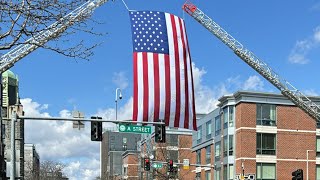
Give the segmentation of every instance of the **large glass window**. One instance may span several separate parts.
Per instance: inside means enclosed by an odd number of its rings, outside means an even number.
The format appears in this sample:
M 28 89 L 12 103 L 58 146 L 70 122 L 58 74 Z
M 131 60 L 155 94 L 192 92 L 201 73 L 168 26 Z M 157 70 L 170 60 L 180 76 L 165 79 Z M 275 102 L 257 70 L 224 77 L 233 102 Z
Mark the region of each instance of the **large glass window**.
M 316 168 L 316 180 L 320 180 L 320 165 L 317 165 Z
M 207 164 L 211 164 L 211 145 L 210 145 L 206 147 L 206 162 Z
M 221 153 L 220 155 L 221 152 L 221 148 L 220 150 L 221 143 L 219 142 L 218 141 L 215 145 L 215 162 L 220 161 L 220 159 Z
M 229 106 L 229 127 L 233 127 L 234 125 L 234 106 Z
M 211 138 L 211 131 L 212 133 L 211 126 L 212 128 L 211 120 L 207 122 L 206 125 L 206 137 L 207 139 Z
M 223 141 L 223 156 L 226 157 L 228 156 L 228 136 L 224 136 Z
M 216 116 L 218 117 L 215 117 L 215 134 L 216 136 L 220 134 L 221 130 L 221 125 L 220 116 Z
M 317 136 L 316 139 L 317 139 L 316 146 L 316 156 L 319 157 L 320 157 L 320 136 Z
M 275 105 L 267 104 L 257 104 L 257 125 L 272 126 L 276 126 L 276 107 Z
M 229 156 L 233 156 L 233 135 L 229 135 Z
M 196 162 L 197 164 L 201 164 L 201 150 L 197 150 L 196 153 Z
M 234 178 L 234 168 L 233 164 L 230 164 L 229 167 L 229 180 L 233 180 Z
M 228 174 L 228 168 L 227 170 L 228 166 L 226 165 L 224 165 L 223 168 L 223 180 L 228 180 L 228 176 L 227 178 Z
M 205 171 L 205 180 L 211 180 L 211 171 Z
M 276 151 L 276 135 L 274 134 L 270 134 L 264 133 L 266 134 L 261 133 L 257 133 L 257 154 L 274 155 L 275 155 Z
M 217 180 L 220 180 L 221 174 L 221 168 L 217 168 L 215 171 L 215 175 L 214 173 L 215 178 L 213 179 Z
M 228 107 L 225 107 L 223 110 L 223 123 L 224 121 L 223 127 L 226 128 L 228 127 L 228 116 L 229 118 L 228 113 Z
M 197 173 L 196 174 L 195 180 L 201 180 L 201 172 Z
M 199 126 L 197 132 L 197 143 L 200 143 L 201 142 L 202 132 L 202 126 Z
M 275 164 L 267 163 L 257 163 L 257 174 L 256 172 L 257 176 L 256 179 L 259 180 L 276 180 L 276 168 Z

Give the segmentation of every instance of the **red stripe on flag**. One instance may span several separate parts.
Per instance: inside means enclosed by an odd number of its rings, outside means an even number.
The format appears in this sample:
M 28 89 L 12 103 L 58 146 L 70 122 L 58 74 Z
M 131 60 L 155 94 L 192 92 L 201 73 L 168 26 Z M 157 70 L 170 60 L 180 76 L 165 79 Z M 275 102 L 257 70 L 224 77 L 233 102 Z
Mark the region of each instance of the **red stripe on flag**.
M 179 17 L 179 23 L 180 27 L 181 37 L 183 48 L 183 52 L 184 68 L 184 72 L 185 90 L 185 113 L 184 124 L 184 128 L 188 129 L 189 127 L 189 120 L 190 122 L 189 115 L 189 98 L 188 83 L 189 79 L 188 78 L 187 59 L 186 52 L 186 47 L 184 39 L 183 24 L 182 18 L 181 20 Z
M 148 121 L 149 101 L 149 87 L 148 70 L 148 61 L 147 54 L 148 53 L 144 52 L 142 54 L 143 73 L 143 121 Z
M 174 127 L 179 127 L 180 112 L 181 94 L 180 89 L 181 91 L 180 84 L 180 69 L 179 54 L 179 50 L 178 46 L 177 37 L 176 23 L 174 17 L 174 15 L 170 15 L 171 20 L 172 24 L 173 40 L 174 44 L 175 60 L 174 58 L 175 63 L 175 67 L 176 83 L 176 110 L 175 114 Z
M 134 80 L 133 87 L 133 92 L 134 90 L 133 95 L 133 121 L 137 121 L 138 107 L 138 86 L 137 75 L 138 77 L 137 70 L 137 54 L 135 51 L 133 55 L 134 56 L 133 61 L 133 82 Z
M 186 33 L 186 37 L 188 52 L 189 56 L 190 60 L 189 58 L 190 68 L 191 77 L 192 89 L 192 96 L 193 100 L 192 104 L 193 120 L 193 130 L 197 131 L 196 118 L 195 104 L 194 89 L 193 75 L 192 66 L 192 62 L 191 64 L 192 60 L 191 59 L 190 48 L 188 44 L 189 40 L 188 42 L 188 37 Z M 184 26 L 185 28 L 187 27 L 185 26 Z
M 159 90 L 160 90 L 159 71 L 159 58 L 158 54 L 153 54 L 154 66 L 154 121 L 158 121 L 159 119 L 159 112 L 160 94 Z
M 170 76 L 170 60 L 169 55 L 165 54 L 164 57 L 165 75 L 165 92 L 165 122 L 166 126 L 169 126 L 170 117 L 170 113 L 171 97 L 171 93 Z

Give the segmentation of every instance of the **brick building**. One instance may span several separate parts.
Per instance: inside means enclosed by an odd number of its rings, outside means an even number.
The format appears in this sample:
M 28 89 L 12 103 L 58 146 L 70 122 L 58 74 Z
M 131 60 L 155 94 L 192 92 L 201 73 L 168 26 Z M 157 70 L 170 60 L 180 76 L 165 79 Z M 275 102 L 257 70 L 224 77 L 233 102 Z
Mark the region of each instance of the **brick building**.
M 240 91 L 231 95 L 227 95 L 220 98 L 218 108 L 214 110 L 198 121 L 198 131 L 193 134 L 193 151 L 196 156 L 196 163 L 203 164 L 211 164 L 216 168 L 196 168 L 196 175 L 197 179 L 206 180 L 212 179 L 219 180 L 225 180 L 234 179 L 242 173 L 254 176 L 258 180 L 266 179 L 271 180 L 279 179 L 284 180 L 291 179 L 291 173 L 297 169 L 303 169 L 305 179 L 309 174 L 309 179 L 320 179 L 320 129 L 317 129 L 315 120 L 310 117 L 285 97 L 279 94 Z M 320 97 L 309 97 L 313 102 L 320 103 Z
M 139 170 L 140 166 L 139 161 L 139 151 L 132 151 L 128 150 L 130 151 L 126 151 L 122 154 L 123 168 L 123 174 L 122 178 L 124 179 L 133 180 L 138 180 L 139 178 Z
M 139 163 L 141 166 L 140 177 L 143 179 L 156 179 L 163 180 L 171 178 L 175 179 L 194 180 L 195 178 L 194 167 L 191 167 L 187 170 L 183 169 L 182 165 L 177 163 L 182 163 L 184 159 L 189 159 L 191 164 L 196 160 L 192 155 L 192 131 L 184 129 L 168 128 L 167 126 L 166 135 L 166 143 L 154 143 L 154 133 L 151 135 L 146 135 L 142 136 L 141 145 L 139 150 L 140 152 Z M 143 165 L 144 163 L 142 159 L 146 157 L 151 159 L 151 166 L 152 166 L 156 163 L 162 163 L 163 167 L 158 169 L 151 167 L 151 171 L 144 171 Z M 170 159 L 173 160 L 175 168 L 175 172 L 167 174 L 167 163 Z
M 101 179 L 105 180 L 109 180 L 118 179 L 122 177 L 123 173 L 122 154 L 128 150 L 133 150 L 133 151 L 137 150 L 137 143 L 140 139 L 140 134 L 125 133 L 121 133 L 117 131 L 105 131 L 103 134 L 103 139 L 101 143 Z

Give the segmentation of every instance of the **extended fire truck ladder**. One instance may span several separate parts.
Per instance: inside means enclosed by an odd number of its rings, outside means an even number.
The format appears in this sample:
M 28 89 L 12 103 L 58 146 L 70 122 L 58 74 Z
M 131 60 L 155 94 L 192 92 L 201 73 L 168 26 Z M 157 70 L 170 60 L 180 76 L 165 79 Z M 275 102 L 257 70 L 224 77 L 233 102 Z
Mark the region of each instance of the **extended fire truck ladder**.
M 247 49 L 238 41 L 227 32 L 220 26 L 198 8 L 193 4 L 188 1 L 183 5 L 183 10 L 186 12 L 196 20 L 219 39 L 233 51 L 239 57 L 255 70 L 276 87 L 280 90 L 283 95 L 287 97 L 297 106 L 303 110 L 312 117 L 316 119 L 318 124 L 320 121 L 320 107 L 312 101 L 306 96 L 287 81 L 283 79 L 276 73 L 264 62 L 257 57 L 254 53 Z
M 32 52 L 46 43 L 50 40 L 56 38 L 64 32 L 67 28 L 71 26 L 76 22 L 82 21 L 92 13 L 95 9 L 99 7 L 103 4 L 109 0 L 89 0 L 68 14 L 63 17 L 58 21 L 49 26 L 48 28 L 40 32 L 26 41 L 25 43 L 18 46 L 11 50 L 0 58 L 0 74 L 7 70 L 24 57 Z

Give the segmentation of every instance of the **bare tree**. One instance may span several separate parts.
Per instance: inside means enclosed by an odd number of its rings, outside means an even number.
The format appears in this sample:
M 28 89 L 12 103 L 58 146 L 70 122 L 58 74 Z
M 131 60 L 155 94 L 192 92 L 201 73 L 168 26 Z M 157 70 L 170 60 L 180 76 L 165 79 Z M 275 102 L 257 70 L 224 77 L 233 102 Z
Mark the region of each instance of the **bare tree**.
M 31 161 L 28 161 L 24 163 L 24 179 L 27 180 L 39 180 L 39 173 L 40 171 L 39 166 L 38 166 Z
M 64 16 L 87 1 L 88 0 L 0 0 L 0 55 L 13 48 L 19 45 L 27 43 L 36 43 L 34 42 L 26 42 L 26 40 L 34 36 L 40 32 L 46 31 L 50 28 L 55 28 L 50 25 L 56 22 L 65 23 Z M 97 43 L 91 44 L 81 39 L 77 41 L 74 38 L 71 43 L 69 36 L 77 32 L 83 32 L 91 35 L 98 36 L 104 35 L 106 33 L 99 33 L 94 31 L 93 26 L 100 23 L 89 17 L 91 13 L 89 13 L 72 22 L 73 26 L 69 27 L 64 33 L 59 35 L 59 43 L 57 37 L 49 40 L 51 41 L 45 45 L 41 45 L 42 48 L 52 50 L 65 56 L 76 58 L 87 59 L 93 54 L 92 49 L 101 43 Z M 82 20 L 87 19 L 86 22 Z
M 47 160 L 42 162 L 41 162 L 40 166 L 40 170 L 39 177 L 40 175 L 40 180 L 46 180 L 61 179 L 63 176 L 62 172 L 65 167 L 65 164 L 61 163 L 62 162 L 58 162 Z

